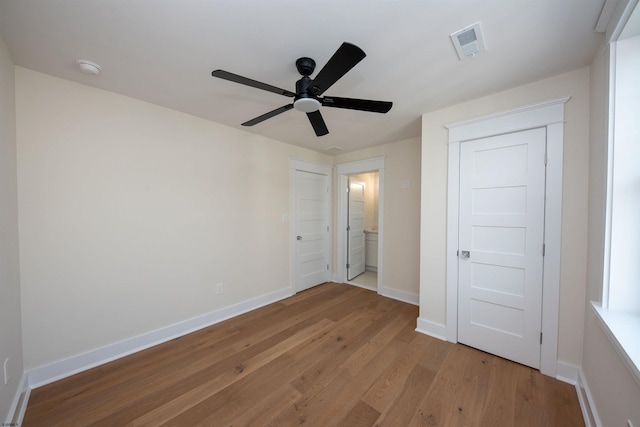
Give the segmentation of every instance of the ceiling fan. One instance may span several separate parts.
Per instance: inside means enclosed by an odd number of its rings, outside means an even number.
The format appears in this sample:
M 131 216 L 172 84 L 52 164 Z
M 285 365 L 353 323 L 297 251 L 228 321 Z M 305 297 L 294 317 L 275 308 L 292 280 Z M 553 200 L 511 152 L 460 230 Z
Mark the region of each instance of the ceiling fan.
M 241 76 L 222 70 L 216 70 L 212 72 L 212 76 L 290 97 L 294 99 L 293 103 L 285 105 L 241 124 L 245 126 L 252 126 L 294 108 L 306 113 L 315 132 L 318 137 L 330 133 L 319 110 L 320 106 L 357 110 L 381 113 L 386 113 L 392 108 L 392 102 L 325 96 L 320 96 L 367 55 L 360 48 L 345 41 L 313 79 L 309 76 L 314 72 L 316 64 L 313 59 L 306 57 L 299 58 L 296 62 L 296 67 L 302 78 L 296 82 L 296 93 Z

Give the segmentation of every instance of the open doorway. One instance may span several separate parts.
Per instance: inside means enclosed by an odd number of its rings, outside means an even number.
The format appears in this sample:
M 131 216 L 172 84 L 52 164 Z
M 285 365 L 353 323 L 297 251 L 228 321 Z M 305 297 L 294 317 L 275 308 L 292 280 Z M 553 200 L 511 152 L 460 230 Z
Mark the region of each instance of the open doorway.
M 336 272 L 338 280 L 350 284 L 373 290 L 381 294 L 382 287 L 383 229 L 384 171 L 384 157 L 337 165 L 339 194 L 338 201 L 338 213 L 337 254 L 338 268 Z
M 347 282 L 372 290 L 377 290 L 378 248 L 379 172 L 375 172 L 348 175 L 347 232 Z

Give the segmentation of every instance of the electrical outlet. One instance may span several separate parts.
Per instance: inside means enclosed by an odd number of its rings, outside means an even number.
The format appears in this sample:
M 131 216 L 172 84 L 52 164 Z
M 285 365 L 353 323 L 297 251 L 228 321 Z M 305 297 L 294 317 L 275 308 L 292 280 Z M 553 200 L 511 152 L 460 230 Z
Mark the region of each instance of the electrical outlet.
M 4 384 L 7 385 L 9 381 L 8 368 L 8 366 L 9 358 L 6 358 L 3 365 L 4 379 Z
M 223 294 L 224 290 L 224 286 L 223 283 L 218 283 L 216 286 L 216 294 Z

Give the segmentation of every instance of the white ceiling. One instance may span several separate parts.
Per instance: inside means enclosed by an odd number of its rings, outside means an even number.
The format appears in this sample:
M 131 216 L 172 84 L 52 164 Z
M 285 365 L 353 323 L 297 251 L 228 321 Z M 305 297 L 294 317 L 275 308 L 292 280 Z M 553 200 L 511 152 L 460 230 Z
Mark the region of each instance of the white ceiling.
M 419 136 L 422 113 L 589 65 L 602 36 L 593 31 L 605 0 L 326 0 L 314 2 L 291 0 L 0 0 L 0 33 L 17 65 L 147 101 L 274 139 L 320 151 L 336 146 L 348 151 Z M 290 98 L 211 77 L 211 70 L 221 69 L 293 91 L 299 76 L 293 62 L 304 55 L 315 59 L 318 72 L 344 40 L 360 46 L 368 56 L 327 91 L 324 95 L 393 101 L 394 105 L 389 114 L 381 114 L 322 107 L 321 111 L 331 134 L 317 138 L 303 113 L 292 110 L 250 128 L 239 124 L 290 102 Z M 470 60 L 460 62 L 448 35 L 480 20 L 488 51 Z M 88 59 L 103 66 L 100 77 L 85 76 L 76 68 L 76 59 Z

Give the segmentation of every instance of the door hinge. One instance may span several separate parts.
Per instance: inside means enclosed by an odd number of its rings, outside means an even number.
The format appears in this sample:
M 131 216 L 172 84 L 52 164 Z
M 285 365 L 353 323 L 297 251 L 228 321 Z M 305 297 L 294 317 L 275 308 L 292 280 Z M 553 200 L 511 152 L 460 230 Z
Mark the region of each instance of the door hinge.
M 347 185 L 346 190 L 346 192 L 349 193 L 350 191 L 349 187 Z
M 330 187 L 328 186 L 326 187 L 327 191 L 327 193 L 328 195 L 330 191 Z
M 327 264 L 326 269 L 329 270 L 329 264 Z
M 350 264 L 346 264 L 346 268 L 349 269 L 350 268 Z
M 329 232 L 329 227 L 327 224 L 326 231 Z
M 350 228 L 352 227 L 348 226 L 346 228 L 347 231 L 350 231 Z
M 544 165 L 547 166 L 548 158 L 548 156 L 546 152 L 545 151 L 544 160 Z
M 543 244 L 542 251 L 542 256 L 544 257 L 546 253 L 546 244 Z
M 542 344 L 543 338 L 543 334 L 541 331 L 540 336 L 540 344 Z
M 459 257 L 459 250 L 456 251 L 456 256 Z

